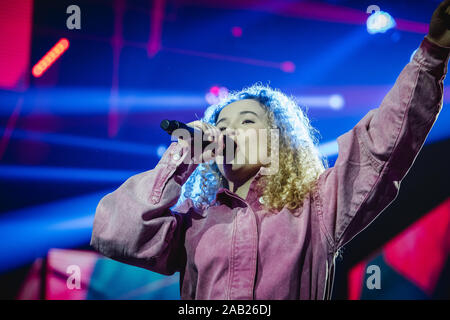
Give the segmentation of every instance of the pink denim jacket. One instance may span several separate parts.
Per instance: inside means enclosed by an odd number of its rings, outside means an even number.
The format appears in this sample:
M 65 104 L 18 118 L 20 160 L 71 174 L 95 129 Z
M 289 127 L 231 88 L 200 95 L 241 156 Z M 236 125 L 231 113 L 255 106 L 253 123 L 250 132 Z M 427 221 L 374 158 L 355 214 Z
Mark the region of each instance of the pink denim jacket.
M 176 142 L 172 142 L 154 169 L 130 177 L 118 189 L 102 198 L 96 210 L 91 241 L 91 246 L 107 257 L 166 275 L 180 272 L 180 299 L 330 299 L 334 274 L 334 262 L 337 251 L 371 223 L 397 196 L 401 182 L 411 167 L 443 105 L 443 80 L 446 74 L 450 49 L 433 44 L 425 38 L 412 60 L 404 69 L 379 108 L 370 110 L 353 129 L 338 137 L 339 154 L 334 167 L 327 169 L 319 178 L 317 190 L 309 193 L 303 204 L 294 214 L 285 208 L 274 215 L 263 216 L 264 208 L 259 201 L 259 194 L 255 187 L 256 180 L 261 177 L 260 171 L 249 190 L 247 198 L 243 199 L 227 189 L 220 189 L 212 206 L 202 210 L 195 209 L 190 198 L 173 210 L 169 209 L 177 203 L 182 186 L 197 165 L 183 162 L 188 153 Z

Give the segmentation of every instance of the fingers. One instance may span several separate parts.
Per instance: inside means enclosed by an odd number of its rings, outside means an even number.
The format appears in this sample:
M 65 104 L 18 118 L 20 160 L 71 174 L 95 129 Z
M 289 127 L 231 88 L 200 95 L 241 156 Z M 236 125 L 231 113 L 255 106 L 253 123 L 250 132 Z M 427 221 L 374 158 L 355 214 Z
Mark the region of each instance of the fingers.
M 205 136 L 205 139 L 208 141 L 213 141 L 217 140 L 220 134 L 220 130 L 214 126 L 206 123 L 205 126 L 204 132 Z
M 203 122 L 196 120 L 198 121 L 194 121 L 187 124 L 189 126 L 200 129 L 201 130 L 203 130 Z
M 214 159 L 224 151 L 225 145 L 223 140 L 223 134 L 218 128 L 211 124 L 196 120 L 187 124 L 187 125 L 198 129 L 202 131 L 203 135 L 202 139 L 205 141 L 210 141 L 213 143 L 201 154 L 201 162 L 207 162 Z
M 445 0 L 447 1 L 442 1 L 438 8 L 438 10 L 442 10 L 440 11 L 445 12 L 448 14 L 449 13 L 450 1 L 450 0 Z
M 450 5 L 450 0 L 446 0 L 441 2 L 441 6 L 446 6 Z
M 216 136 L 217 138 L 220 134 L 220 130 L 216 127 L 208 123 L 207 123 L 200 121 L 194 121 L 189 123 L 186 125 L 200 129 L 203 133 L 205 139 L 209 141 L 213 141 Z
M 189 147 L 189 143 L 185 140 L 184 140 L 181 138 L 178 139 L 178 144 L 179 144 L 183 147 L 185 147 L 183 148 Z
M 215 159 L 215 155 L 213 151 L 214 150 L 208 150 L 204 152 L 202 156 L 203 160 L 203 162 L 208 162 L 214 159 Z
M 205 140 L 209 141 L 213 142 L 212 143 L 208 149 L 204 153 L 203 157 L 205 161 L 209 161 L 215 159 L 217 156 L 222 154 L 222 150 L 224 149 L 223 142 L 223 135 L 221 131 L 216 127 L 210 124 L 206 123 L 205 126 L 204 132 L 205 136 Z

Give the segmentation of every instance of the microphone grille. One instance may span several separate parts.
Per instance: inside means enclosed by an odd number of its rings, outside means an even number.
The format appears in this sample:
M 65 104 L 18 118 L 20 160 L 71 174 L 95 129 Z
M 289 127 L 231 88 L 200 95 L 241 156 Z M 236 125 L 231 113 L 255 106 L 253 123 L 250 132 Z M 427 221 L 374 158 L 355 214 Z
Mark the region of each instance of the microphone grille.
M 170 126 L 170 121 L 166 119 L 164 120 L 162 120 L 160 124 L 160 126 L 163 130 L 168 131 L 168 130 Z

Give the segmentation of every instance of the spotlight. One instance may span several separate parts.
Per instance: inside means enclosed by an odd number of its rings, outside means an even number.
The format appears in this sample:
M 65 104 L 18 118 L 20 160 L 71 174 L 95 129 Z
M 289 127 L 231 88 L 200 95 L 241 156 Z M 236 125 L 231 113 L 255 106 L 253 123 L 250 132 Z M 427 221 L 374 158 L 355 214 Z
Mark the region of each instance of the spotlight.
M 165 146 L 162 145 L 158 146 L 157 151 L 156 150 L 158 157 L 162 157 L 162 156 L 166 150 L 167 148 Z
M 242 28 L 237 26 L 234 26 L 231 30 L 232 35 L 235 37 L 241 37 L 243 32 L 242 33 Z
M 383 11 L 378 11 L 371 15 L 370 15 L 367 21 L 367 31 L 371 34 L 381 33 L 385 33 L 386 31 L 395 27 L 396 23 L 392 16 L 388 13 Z
M 344 106 L 345 102 L 345 101 L 342 95 L 336 94 L 334 95 L 332 95 L 329 99 L 329 106 L 333 109 L 340 109 Z
M 218 103 L 221 100 L 227 97 L 229 93 L 228 89 L 226 87 L 222 87 L 215 86 L 211 87 L 208 93 L 206 93 L 205 98 L 206 100 L 210 105 Z

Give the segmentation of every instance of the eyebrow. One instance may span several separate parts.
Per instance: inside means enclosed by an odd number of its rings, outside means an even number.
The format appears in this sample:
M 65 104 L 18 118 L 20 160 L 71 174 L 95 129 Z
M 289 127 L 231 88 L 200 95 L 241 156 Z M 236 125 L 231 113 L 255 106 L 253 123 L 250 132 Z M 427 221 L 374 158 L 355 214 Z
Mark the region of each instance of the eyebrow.
M 240 112 L 241 116 L 243 114 L 249 113 L 253 114 L 258 117 L 258 114 L 252 111 L 242 111 Z
M 255 112 L 251 111 L 241 111 L 240 114 L 242 114 L 240 115 L 249 113 L 255 115 L 257 118 L 258 116 Z M 227 118 L 224 118 L 220 119 L 217 123 L 216 121 L 216 126 L 222 121 L 227 120 Z

